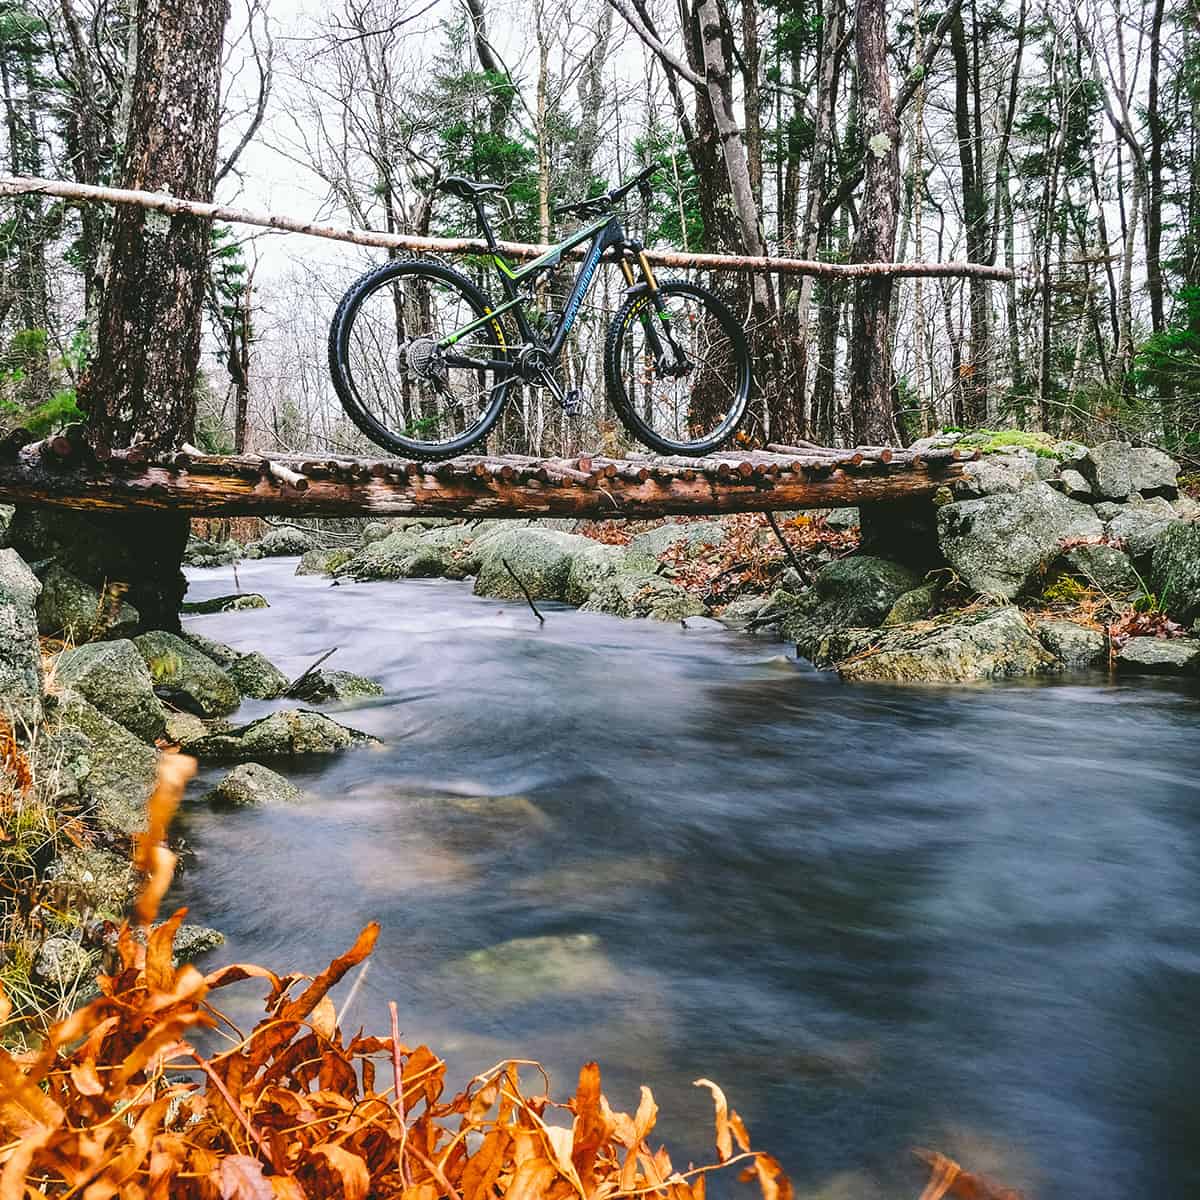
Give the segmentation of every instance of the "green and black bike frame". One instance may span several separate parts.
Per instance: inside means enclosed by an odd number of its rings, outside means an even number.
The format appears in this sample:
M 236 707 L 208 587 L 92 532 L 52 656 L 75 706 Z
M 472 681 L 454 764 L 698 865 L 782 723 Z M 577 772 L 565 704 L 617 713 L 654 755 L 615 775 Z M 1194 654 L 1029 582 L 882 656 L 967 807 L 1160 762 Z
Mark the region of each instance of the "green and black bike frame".
M 483 360 L 450 352 L 452 347 L 472 332 L 511 312 L 525 346 L 541 350 L 550 362 L 557 360 L 605 253 L 611 250 L 625 277 L 628 294 L 641 288 L 649 292 L 676 361 L 683 361 L 683 352 L 675 345 L 669 326 L 670 315 L 659 297 L 657 281 L 642 245 L 627 238 L 620 220 L 613 214 L 604 214 L 543 254 L 515 271 L 499 252 L 495 236 L 480 203 L 475 203 L 477 217 L 499 275 L 505 299 L 482 316 L 443 338 L 438 345 L 449 365 L 491 369 L 504 372 L 516 372 L 513 360 Z M 518 288 L 538 274 L 557 267 L 566 253 L 590 239 L 590 244 L 567 297 L 562 317 L 547 341 L 531 325 Z M 640 315 L 650 349 L 661 366 L 664 360 L 664 347 L 648 307 Z M 644 282 L 637 283 L 630 260 L 638 262 Z

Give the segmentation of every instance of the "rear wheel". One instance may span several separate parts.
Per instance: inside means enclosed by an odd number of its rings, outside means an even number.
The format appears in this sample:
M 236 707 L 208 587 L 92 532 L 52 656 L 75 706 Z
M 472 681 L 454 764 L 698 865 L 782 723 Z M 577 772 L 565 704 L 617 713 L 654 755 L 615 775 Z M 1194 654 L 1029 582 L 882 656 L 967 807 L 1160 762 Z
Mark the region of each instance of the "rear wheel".
M 605 359 L 606 383 L 615 408 L 631 432 L 648 447 L 667 454 L 702 455 L 723 446 L 736 432 L 748 405 L 752 377 L 749 351 L 742 328 L 726 305 L 703 287 L 680 281 L 662 283 L 658 290 L 661 308 L 648 290 L 635 293 L 619 310 L 607 336 Z
M 507 348 L 501 322 L 488 318 L 492 305 L 467 277 L 434 261 L 410 260 L 386 264 L 364 275 L 345 294 L 330 326 L 329 364 L 336 392 L 348 416 L 373 441 L 387 449 L 421 459 L 453 457 L 483 440 L 500 415 L 508 389 Z M 478 321 L 477 327 L 459 335 L 460 331 Z

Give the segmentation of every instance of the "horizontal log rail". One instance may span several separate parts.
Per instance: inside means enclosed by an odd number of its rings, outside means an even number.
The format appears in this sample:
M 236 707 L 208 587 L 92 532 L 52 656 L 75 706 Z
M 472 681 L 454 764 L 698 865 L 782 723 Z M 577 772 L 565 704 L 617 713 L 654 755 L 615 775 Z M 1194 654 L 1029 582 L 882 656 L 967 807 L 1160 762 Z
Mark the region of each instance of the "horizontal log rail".
M 39 194 L 75 201 L 133 205 L 171 215 L 186 215 L 277 230 L 379 248 L 445 254 L 489 253 L 489 246 L 480 239 L 421 237 L 334 226 L 277 214 L 261 213 L 154 193 L 26 177 L 0 175 L 0 197 Z M 881 275 L 903 277 L 973 277 L 1004 281 L 1013 278 L 1013 272 L 1004 267 L 962 262 L 928 263 L 831 263 L 784 257 L 757 257 L 647 250 L 648 260 L 655 265 L 676 268 L 858 278 Z M 497 246 L 506 256 L 521 260 L 537 258 L 551 248 L 545 245 L 501 242 Z M 568 252 L 567 257 L 583 257 L 584 246 Z
M 101 461 L 69 433 L 33 443 L 18 431 L 0 442 L 0 500 L 97 511 L 163 510 L 198 516 L 268 515 L 315 516 L 411 516 L 632 518 L 834 507 L 924 497 L 962 476 L 962 464 L 978 454 L 951 448 L 917 452 L 872 446 L 841 450 L 805 445 L 719 452 L 703 458 L 632 455 L 621 460 L 592 455 L 545 459 L 519 455 L 470 455 L 437 463 L 327 455 L 208 455 L 191 446 L 158 458 L 137 451 L 115 452 Z

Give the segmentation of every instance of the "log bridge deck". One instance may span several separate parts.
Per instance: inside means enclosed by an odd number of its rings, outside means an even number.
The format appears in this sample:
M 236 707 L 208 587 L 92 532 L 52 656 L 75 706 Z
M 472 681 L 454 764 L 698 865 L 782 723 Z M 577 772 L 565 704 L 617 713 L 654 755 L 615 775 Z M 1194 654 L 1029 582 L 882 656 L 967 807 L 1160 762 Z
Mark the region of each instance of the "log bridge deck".
M 830 449 L 807 444 L 721 452 L 698 458 L 633 455 L 620 460 L 589 454 L 567 459 L 542 459 L 513 455 L 472 455 L 435 463 L 329 455 L 208 455 L 188 445 L 173 454 L 151 455 L 140 449 L 114 452 L 99 462 L 80 437 L 69 434 L 29 444 L 17 433 L 0 442 L 0 501 L 100 511 L 174 511 L 196 516 L 272 515 L 305 516 L 412 516 L 634 518 L 835 507 L 921 498 L 962 476 L 962 464 L 978 455 L 954 449 L 914 451 L 881 447 Z

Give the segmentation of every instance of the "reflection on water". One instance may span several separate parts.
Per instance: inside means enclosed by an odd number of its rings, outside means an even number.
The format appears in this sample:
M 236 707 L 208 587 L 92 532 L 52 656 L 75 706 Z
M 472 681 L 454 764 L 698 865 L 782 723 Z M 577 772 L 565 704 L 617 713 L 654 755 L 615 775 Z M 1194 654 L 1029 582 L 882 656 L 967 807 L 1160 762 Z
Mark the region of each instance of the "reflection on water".
M 386 1029 L 386 1000 L 399 1001 L 406 1039 L 435 1045 L 459 1081 L 510 1053 L 542 1059 L 565 1095 L 582 1060 L 597 1057 L 614 1106 L 635 1107 L 639 1082 L 653 1086 L 676 1162 L 708 1157 L 712 1102 L 690 1082 L 701 1074 L 720 1081 L 761 1145 L 778 1153 L 806 1197 L 914 1196 L 920 1189 L 908 1147 L 932 1145 L 1035 1195 L 1071 1200 L 1200 1195 L 1200 1045 L 1194 1031 L 1200 999 L 1200 688 L 1159 683 L 856 690 L 800 665 L 779 664 L 780 646 L 715 632 L 612 619 L 549 606 L 543 629 L 525 608 L 473 598 L 467 585 L 430 581 L 342 586 L 292 575 L 293 561 L 241 564 L 241 586 L 266 593 L 271 609 L 195 618 L 194 630 L 266 654 L 292 676 L 333 645 L 335 666 L 379 677 L 388 693 L 347 718 L 387 744 L 288 772 L 308 795 L 297 807 L 213 813 L 193 801 L 182 825 L 191 853 L 177 896 L 230 939 L 209 961 L 255 960 L 280 969 L 318 970 L 372 918 L 384 931 L 347 1023 Z M 231 590 L 228 571 L 192 572 L 193 598 Z

